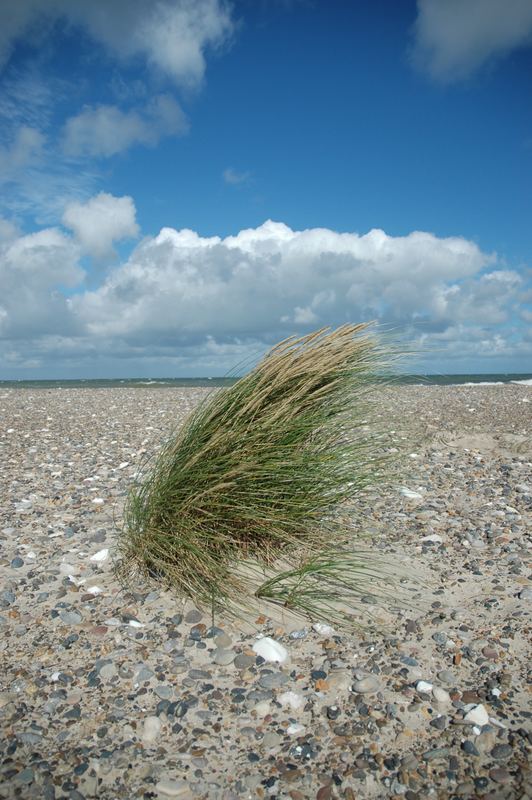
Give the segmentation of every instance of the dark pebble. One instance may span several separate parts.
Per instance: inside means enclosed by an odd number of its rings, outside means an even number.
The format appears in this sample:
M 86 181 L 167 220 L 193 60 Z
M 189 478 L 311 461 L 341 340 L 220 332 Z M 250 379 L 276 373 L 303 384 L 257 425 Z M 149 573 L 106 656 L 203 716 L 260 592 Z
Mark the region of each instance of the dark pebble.
M 513 750 L 511 746 L 507 744 L 499 744 L 494 746 L 491 752 L 492 757 L 496 759 L 502 759 L 504 760 L 511 757 L 513 753 Z
M 24 563 L 23 559 L 19 557 L 15 557 L 11 562 L 11 567 L 15 568 L 19 568 L 23 566 L 25 564 Z
M 340 709 L 336 706 L 328 706 L 326 712 L 328 719 L 332 720 L 336 720 L 340 714 L 341 713 Z
M 462 750 L 469 755 L 478 756 L 480 755 L 478 750 L 473 743 L 469 740 L 465 740 L 461 745 Z
M 448 757 L 449 753 L 449 748 L 445 747 L 435 748 L 425 752 L 422 756 L 423 760 L 428 761 L 434 760 L 440 758 L 444 758 Z

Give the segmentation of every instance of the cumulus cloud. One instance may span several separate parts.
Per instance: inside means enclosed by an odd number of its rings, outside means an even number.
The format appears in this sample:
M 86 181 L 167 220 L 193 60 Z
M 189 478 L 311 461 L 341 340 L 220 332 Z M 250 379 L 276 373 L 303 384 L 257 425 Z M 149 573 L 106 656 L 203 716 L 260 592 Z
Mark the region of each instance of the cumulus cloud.
M 79 114 L 68 119 L 65 124 L 63 134 L 63 151 L 70 156 L 84 156 L 109 157 L 127 149 L 136 144 L 155 146 L 163 137 L 184 134 L 188 129 L 187 118 L 179 105 L 171 95 L 163 94 L 154 98 L 145 108 L 123 111 L 113 105 L 86 106 Z
M 136 222 L 136 212 L 133 200 L 130 196 L 116 197 L 108 193 L 102 192 L 84 203 L 78 202 L 69 203 L 66 207 L 63 216 L 63 224 L 74 232 L 77 239 L 86 252 L 99 259 L 113 254 L 113 242 L 137 237 L 139 233 L 139 228 Z
M 55 229 L 8 241 L 1 252 L 0 282 L 9 283 L 1 298 L 2 335 L 12 364 L 37 362 L 105 364 L 108 374 L 146 374 L 150 364 L 167 373 L 221 374 L 238 362 L 256 357 L 278 339 L 323 325 L 338 325 L 348 321 L 377 319 L 405 333 L 420 347 L 457 362 L 463 358 L 522 358 L 532 355 L 532 343 L 519 316 L 527 290 L 525 276 L 500 265 L 474 243 L 459 237 L 441 238 L 423 231 L 396 238 L 376 229 L 363 235 L 316 228 L 297 232 L 281 222 L 268 222 L 230 237 L 201 237 L 196 231 L 163 228 L 157 236 L 144 238 L 125 263 L 110 269 L 97 288 L 81 288 L 66 296 L 60 287 L 77 284 L 84 276 L 78 265 L 81 245 L 94 248 L 99 237 L 112 241 L 136 230 L 132 200 L 100 195 L 64 217 L 77 235 L 69 238 Z M 106 229 L 107 219 L 115 214 L 115 222 Z
M 0 339 L 25 341 L 35 336 L 40 337 L 53 333 L 74 334 L 79 328 L 69 308 L 61 287 L 75 287 L 84 279 L 84 272 L 78 264 L 79 249 L 72 239 L 55 228 L 49 228 L 35 233 L 14 238 L 10 237 L 0 247 Z
M 532 45 L 532 3 L 528 0 L 433 0 L 418 0 L 418 14 L 414 27 L 414 41 L 413 57 L 418 66 L 428 71 L 433 78 L 446 82 L 466 78 L 493 58 L 503 56 L 517 48 Z
M 125 61 L 141 57 L 151 66 L 182 86 L 195 87 L 201 82 L 205 69 L 205 51 L 209 48 L 218 48 L 228 41 L 234 29 L 230 5 L 222 0 L 160 0 L 156 4 L 139 0 L 90 0 L 18 0 L 0 4 L 0 66 L 8 60 L 15 43 L 24 35 L 29 42 L 38 43 L 57 19 L 63 19 L 82 28 L 95 40 L 103 45 L 110 54 Z
M 126 264 L 113 272 L 99 289 L 72 300 L 77 312 L 95 335 L 111 335 L 149 342 L 169 337 L 200 339 L 209 333 L 218 341 L 232 341 L 242 336 L 267 341 L 295 330 L 328 323 L 338 324 L 348 320 L 375 318 L 401 325 L 425 319 L 446 326 L 463 303 L 461 285 L 449 293 L 449 283 L 471 279 L 491 261 L 474 243 L 458 238 L 441 239 L 429 233 L 416 232 L 404 237 L 391 237 L 376 229 L 362 236 L 323 229 L 294 231 L 284 224 L 269 221 L 263 225 L 223 239 L 217 237 L 203 238 L 188 230 L 163 229 L 157 237 L 143 241 Z

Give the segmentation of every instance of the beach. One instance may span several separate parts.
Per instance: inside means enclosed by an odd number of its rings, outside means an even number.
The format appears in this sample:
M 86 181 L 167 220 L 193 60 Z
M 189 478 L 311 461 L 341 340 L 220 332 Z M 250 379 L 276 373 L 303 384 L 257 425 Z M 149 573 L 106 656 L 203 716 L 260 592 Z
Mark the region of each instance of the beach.
M 413 577 L 407 604 L 381 603 L 377 592 L 361 598 L 362 629 L 340 631 L 280 612 L 272 620 L 265 614 L 241 624 L 196 608 L 153 583 L 124 590 L 113 575 L 116 534 L 128 489 L 146 460 L 209 392 L 203 388 L 2 388 L 0 396 L 0 798 L 236 798 L 406 798 L 531 798 L 529 767 L 532 730 L 527 677 L 532 589 L 529 555 L 532 508 L 532 386 L 522 384 L 474 386 L 396 386 L 381 390 L 377 403 L 382 423 L 403 455 L 401 468 L 390 483 L 363 492 L 354 519 L 377 553 Z M 272 637 L 287 651 L 283 663 L 263 661 L 252 648 L 260 636 Z

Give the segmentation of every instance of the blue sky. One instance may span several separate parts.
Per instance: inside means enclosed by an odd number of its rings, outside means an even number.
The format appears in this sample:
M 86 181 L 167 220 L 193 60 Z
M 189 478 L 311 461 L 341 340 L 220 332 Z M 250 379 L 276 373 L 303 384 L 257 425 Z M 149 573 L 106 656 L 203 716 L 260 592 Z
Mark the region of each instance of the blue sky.
M 438 372 L 532 371 L 531 211 L 532 207 L 532 4 L 526 0 L 428 0 L 366 3 L 196 0 L 130 1 L 21 0 L 0 7 L 0 378 L 219 375 L 283 337 L 349 321 L 376 319 L 421 354 L 411 369 Z

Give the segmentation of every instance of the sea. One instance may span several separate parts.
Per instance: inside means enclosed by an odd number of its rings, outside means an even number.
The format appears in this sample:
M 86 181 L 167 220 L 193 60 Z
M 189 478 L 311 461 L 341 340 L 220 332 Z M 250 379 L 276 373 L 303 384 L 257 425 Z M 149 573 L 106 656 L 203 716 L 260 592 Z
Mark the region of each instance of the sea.
M 175 378 L 129 378 L 125 379 L 115 378 L 83 379 L 15 380 L 0 380 L 0 389 L 15 388 L 40 389 L 100 388 L 155 388 L 172 387 L 176 388 L 221 387 L 229 387 L 237 381 L 238 377 L 215 377 Z M 457 385 L 473 386 L 511 384 L 532 385 L 532 373 L 498 373 L 494 374 L 413 374 L 395 375 L 389 380 L 396 385 L 440 385 L 444 386 Z

